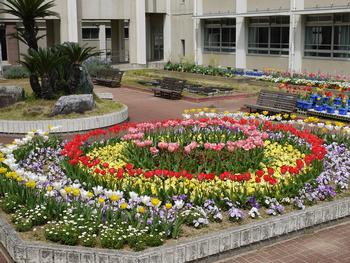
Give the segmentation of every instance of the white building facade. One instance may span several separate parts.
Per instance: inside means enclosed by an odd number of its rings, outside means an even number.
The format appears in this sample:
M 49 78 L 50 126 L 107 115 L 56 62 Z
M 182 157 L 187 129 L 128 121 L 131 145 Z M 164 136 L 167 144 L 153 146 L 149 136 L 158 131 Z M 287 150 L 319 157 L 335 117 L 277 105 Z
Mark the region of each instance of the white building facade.
M 55 11 L 61 14 L 59 18 L 51 17 L 39 22 L 40 34 L 46 34 L 39 44 L 44 48 L 68 41 L 91 45 L 102 51 L 102 58 L 109 59 L 115 64 L 126 63 L 145 65 L 153 61 L 165 62 L 170 61 L 177 62 L 183 60 L 203 65 L 222 66 L 244 69 L 271 69 L 298 72 L 306 71 L 313 72 L 321 71 L 336 74 L 350 74 L 350 0 L 196 0 L 56 0 Z M 14 65 L 26 48 L 16 40 L 9 37 L 7 33 L 13 33 L 20 24 L 16 19 L 5 14 L 0 14 L 0 39 L 2 47 L 2 59 Z

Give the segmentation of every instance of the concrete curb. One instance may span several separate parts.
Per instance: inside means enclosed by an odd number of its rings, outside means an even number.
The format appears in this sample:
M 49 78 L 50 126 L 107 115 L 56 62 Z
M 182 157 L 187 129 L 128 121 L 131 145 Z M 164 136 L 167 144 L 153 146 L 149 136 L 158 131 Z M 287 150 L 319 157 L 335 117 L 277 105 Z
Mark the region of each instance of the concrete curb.
M 18 263 L 112 263 L 179 263 L 203 260 L 207 262 L 214 262 L 220 254 L 226 254 L 242 248 L 289 234 L 318 225 L 345 218 L 350 216 L 350 196 L 342 199 L 313 206 L 304 210 L 294 211 L 285 215 L 270 218 L 237 227 L 234 227 L 184 241 L 180 241 L 173 245 L 165 245 L 140 252 L 132 252 L 104 249 L 98 249 L 66 246 L 39 242 L 32 242 L 22 240 L 17 232 L 4 219 L 0 218 L 0 241 L 7 250 L 10 256 Z
M 125 104 L 122 109 L 116 112 L 111 113 L 99 116 L 95 116 L 83 118 L 67 119 L 51 120 L 29 121 L 20 121 L 4 120 L 0 120 L 0 133 L 13 134 L 25 134 L 29 131 L 34 130 L 39 130 L 47 131 L 49 125 L 54 126 L 60 126 L 60 128 L 52 133 L 60 133 L 77 132 L 90 130 L 112 126 L 116 124 L 124 122 L 128 119 L 128 108 Z

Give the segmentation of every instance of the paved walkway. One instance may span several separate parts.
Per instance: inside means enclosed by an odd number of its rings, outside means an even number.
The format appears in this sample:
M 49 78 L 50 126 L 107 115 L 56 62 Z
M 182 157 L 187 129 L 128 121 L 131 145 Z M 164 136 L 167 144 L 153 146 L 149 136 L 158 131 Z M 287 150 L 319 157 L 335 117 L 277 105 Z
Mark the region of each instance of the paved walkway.
M 238 111 L 247 103 L 256 103 L 256 98 L 252 97 L 244 99 L 234 99 L 213 101 L 197 103 L 183 100 L 169 100 L 155 97 L 150 93 L 124 88 L 111 89 L 109 88 L 101 88 L 99 87 L 94 90 L 97 92 L 109 92 L 113 94 L 115 100 L 128 105 L 130 121 L 135 122 L 154 120 L 162 120 L 170 118 L 180 118 L 182 113 L 186 109 L 208 107 L 212 106 L 216 107 L 219 111 L 223 111 L 227 110 L 232 111 Z
M 309 234 L 305 234 L 290 240 L 283 241 L 272 245 L 263 247 L 260 249 L 256 250 L 228 259 L 217 262 L 220 263 L 293 263 L 350 263 L 350 221 L 348 220 L 347 222 L 334 226 L 315 231 Z

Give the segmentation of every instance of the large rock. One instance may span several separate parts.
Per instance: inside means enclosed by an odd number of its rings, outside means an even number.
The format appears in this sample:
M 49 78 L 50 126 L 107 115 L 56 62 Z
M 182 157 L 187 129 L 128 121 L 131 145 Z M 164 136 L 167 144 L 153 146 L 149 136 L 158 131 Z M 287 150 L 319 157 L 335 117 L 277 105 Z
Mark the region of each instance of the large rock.
M 14 86 L 0 86 L 0 94 L 5 95 L 9 95 L 13 97 L 14 102 L 16 102 L 24 100 L 24 90 L 22 87 Z
M 81 95 L 76 95 L 64 96 L 60 97 L 56 103 L 55 103 L 51 116 L 53 116 L 61 114 L 80 113 L 85 113 L 83 112 L 91 110 L 93 109 L 95 105 L 94 101 L 93 96 L 92 94 L 85 94 Z
M 16 103 L 16 101 L 13 95 L 9 94 L 0 94 L 0 108 L 9 107 L 7 106 L 14 105 L 12 104 Z

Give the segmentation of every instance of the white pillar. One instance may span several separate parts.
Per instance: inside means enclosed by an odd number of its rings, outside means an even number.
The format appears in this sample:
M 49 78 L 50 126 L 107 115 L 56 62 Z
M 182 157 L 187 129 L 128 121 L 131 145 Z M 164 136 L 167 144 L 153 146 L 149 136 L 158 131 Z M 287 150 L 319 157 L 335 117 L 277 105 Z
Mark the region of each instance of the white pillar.
M 99 25 L 99 47 L 101 54 L 101 58 L 102 60 L 106 60 L 107 57 L 106 56 L 107 43 L 106 38 L 106 26 L 104 24 L 100 24 L 102 25 Z
M 247 37 L 248 39 L 247 33 L 246 18 L 242 17 L 236 17 L 236 66 L 234 67 L 241 69 L 246 69 L 247 42 Z M 243 14 L 247 12 L 247 0 L 239 0 L 241 1 L 236 1 L 236 13 L 239 14 Z
M 291 13 L 290 18 L 290 28 L 289 51 L 289 71 L 292 73 L 297 73 L 302 71 L 302 63 L 303 43 L 303 39 L 302 20 L 302 16 Z M 304 9 L 304 0 L 291 0 L 291 11 L 302 10 Z
M 241 69 L 246 69 L 247 65 L 246 65 L 247 45 L 247 29 L 245 21 L 246 21 L 244 17 L 237 17 L 236 20 L 236 66 L 234 67 Z
M 78 25 L 78 17 L 77 4 L 77 0 L 67 0 L 67 20 L 68 32 L 67 41 L 70 42 L 74 42 L 78 43 L 79 42 Z
M 194 47 L 195 63 L 199 65 L 203 65 L 203 50 L 202 45 L 203 47 L 203 41 L 202 37 L 204 32 L 203 31 L 201 24 L 201 19 L 196 17 L 197 16 L 203 15 L 203 0 L 194 0 L 194 16 L 193 23 L 194 33 L 193 31 L 194 39 Z
M 172 46 L 171 48 L 172 38 L 172 34 L 171 29 L 172 25 L 171 20 L 172 20 L 171 11 L 171 0 L 166 0 L 166 13 L 164 16 L 164 23 L 163 27 L 164 37 L 163 35 L 164 43 L 164 61 L 169 61 L 171 60 Z
M 146 13 L 145 15 L 146 9 L 146 1 L 144 0 L 136 0 L 136 6 L 135 10 L 136 16 L 134 17 L 135 21 L 135 37 L 134 39 L 136 47 L 136 63 L 144 65 L 147 64 L 146 53 Z
M 290 31 L 289 52 L 289 71 L 292 73 L 297 73 L 302 71 L 302 56 L 303 48 L 302 21 L 302 17 L 303 16 L 299 15 L 292 14 L 290 18 Z

